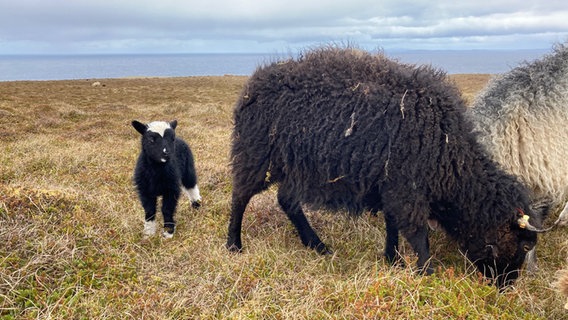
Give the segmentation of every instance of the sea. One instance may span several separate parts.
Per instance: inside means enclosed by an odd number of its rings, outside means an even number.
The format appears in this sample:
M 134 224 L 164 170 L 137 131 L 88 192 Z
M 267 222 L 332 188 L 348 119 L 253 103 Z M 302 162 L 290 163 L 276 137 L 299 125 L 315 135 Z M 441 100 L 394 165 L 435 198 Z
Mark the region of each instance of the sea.
M 269 54 L 224 54 L 96 54 L 68 55 L 0 55 L 0 81 L 56 80 L 118 78 L 139 77 L 180 77 L 197 76 L 250 75 L 260 66 L 291 57 L 291 55 Z M 496 74 L 505 72 L 523 62 L 534 60 L 546 54 L 547 50 L 460 50 L 452 51 L 440 50 L 384 51 L 386 55 L 401 62 L 416 64 L 427 64 L 444 70 L 449 74 Z

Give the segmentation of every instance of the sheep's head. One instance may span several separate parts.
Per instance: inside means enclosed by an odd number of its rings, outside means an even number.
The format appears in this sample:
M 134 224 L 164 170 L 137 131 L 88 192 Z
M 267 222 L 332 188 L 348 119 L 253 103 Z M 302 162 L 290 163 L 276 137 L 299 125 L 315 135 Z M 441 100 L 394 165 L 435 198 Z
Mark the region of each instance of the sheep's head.
M 537 232 L 527 226 L 526 220 L 532 222 L 527 224 L 537 229 L 541 227 L 541 222 L 533 212 L 529 212 L 530 216 L 526 214 L 522 211 L 512 213 L 510 220 L 495 228 L 486 231 L 477 238 L 462 244 L 462 249 L 466 251 L 466 255 L 487 278 L 493 280 L 496 285 L 501 288 L 512 285 L 518 277 L 526 255 L 529 251 L 533 249 L 537 241 Z
M 175 129 L 177 125 L 177 121 L 175 120 L 170 122 L 158 121 L 152 122 L 148 124 L 144 124 L 138 121 L 132 121 L 132 125 L 142 136 L 142 149 L 145 155 L 154 162 L 163 163 L 167 163 L 175 152 Z

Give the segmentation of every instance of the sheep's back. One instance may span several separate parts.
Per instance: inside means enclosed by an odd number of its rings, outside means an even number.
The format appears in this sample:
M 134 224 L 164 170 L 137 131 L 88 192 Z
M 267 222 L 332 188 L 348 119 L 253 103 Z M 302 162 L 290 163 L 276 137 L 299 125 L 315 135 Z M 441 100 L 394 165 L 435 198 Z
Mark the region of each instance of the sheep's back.
M 568 197 L 568 143 L 568 71 L 568 47 L 561 45 L 556 47 L 552 54 L 533 62 L 525 63 L 498 77 L 494 78 L 480 94 L 468 112 L 475 125 L 475 129 L 479 134 L 479 140 L 489 152 L 494 160 L 500 164 L 505 170 L 518 176 L 532 189 L 536 198 L 549 197 L 558 203 Z
M 312 53 L 298 60 L 290 60 L 260 68 L 249 80 L 235 110 L 235 130 L 233 134 L 233 157 L 245 152 L 259 161 L 265 157 L 269 158 L 272 177 L 293 177 L 294 185 L 304 202 L 342 207 L 360 203 L 365 195 L 390 179 L 405 180 L 399 183 L 421 183 L 421 176 L 439 174 L 443 166 L 449 167 L 456 156 L 447 151 L 464 141 L 469 143 L 466 131 L 471 130 L 463 120 L 463 103 L 456 87 L 448 82 L 444 73 L 430 68 L 400 64 L 381 55 L 371 55 L 351 50 L 320 50 Z

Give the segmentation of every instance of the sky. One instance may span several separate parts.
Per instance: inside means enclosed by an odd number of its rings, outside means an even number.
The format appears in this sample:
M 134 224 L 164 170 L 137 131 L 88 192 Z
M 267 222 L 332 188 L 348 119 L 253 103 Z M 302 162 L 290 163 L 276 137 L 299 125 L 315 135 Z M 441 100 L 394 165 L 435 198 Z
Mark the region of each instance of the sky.
M 474 0 L 276 0 L 21 0 L 0 0 L 0 54 L 30 54 L 197 53 L 288 53 L 328 44 L 349 44 L 366 50 L 406 50 L 549 49 L 555 43 L 568 41 L 568 0 Z

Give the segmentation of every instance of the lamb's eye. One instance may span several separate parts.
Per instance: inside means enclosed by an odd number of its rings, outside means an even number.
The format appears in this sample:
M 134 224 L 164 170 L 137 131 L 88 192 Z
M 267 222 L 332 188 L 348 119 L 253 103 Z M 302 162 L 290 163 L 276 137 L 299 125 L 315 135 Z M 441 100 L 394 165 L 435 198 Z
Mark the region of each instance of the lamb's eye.
M 527 252 L 531 250 L 530 246 L 525 244 L 523 247 L 524 252 Z

